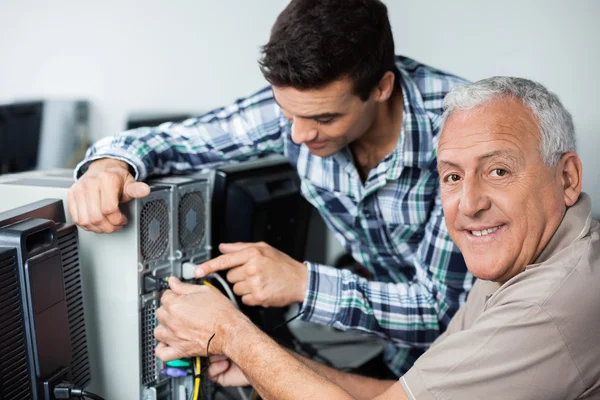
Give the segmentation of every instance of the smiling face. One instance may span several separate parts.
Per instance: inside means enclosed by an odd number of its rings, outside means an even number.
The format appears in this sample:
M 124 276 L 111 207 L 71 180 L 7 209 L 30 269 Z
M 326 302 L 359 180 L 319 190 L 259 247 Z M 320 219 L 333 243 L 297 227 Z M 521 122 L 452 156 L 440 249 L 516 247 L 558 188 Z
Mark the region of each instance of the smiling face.
M 348 77 L 331 83 L 320 89 L 298 90 L 292 87 L 273 87 L 275 98 L 285 116 L 292 124 L 292 140 L 297 144 L 305 144 L 312 154 L 322 157 L 331 156 L 349 144 L 363 137 L 375 120 L 377 103 L 382 101 L 377 92 L 364 102 L 353 91 L 352 82 Z
M 550 239 L 560 223 L 566 209 L 564 159 L 557 166 L 549 167 L 544 164 L 539 148 L 540 135 L 537 120 L 530 110 L 517 98 L 503 97 L 466 111 L 457 111 L 450 115 L 443 129 L 438 148 L 438 167 L 440 175 L 441 198 L 447 227 L 452 238 L 462 252 L 469 270 L 478 278 L 503 283 L 523 270 L 537 258 Z

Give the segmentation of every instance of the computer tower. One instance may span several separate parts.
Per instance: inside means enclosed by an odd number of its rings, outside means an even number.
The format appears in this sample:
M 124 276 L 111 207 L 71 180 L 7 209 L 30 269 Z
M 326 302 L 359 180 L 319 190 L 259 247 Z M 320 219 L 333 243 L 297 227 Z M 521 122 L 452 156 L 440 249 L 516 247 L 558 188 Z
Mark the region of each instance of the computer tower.
M 0 104 L 0 174 L 19 172 L 35 169 L 44 169 L 64 167 L 74 167 L 77 161 L 81 159 L 89 143 L 89 102 L 81 100 L 66 100 L 49 99 L 5 104 Z
M 8 210 L 0 213 L 0 340 L 2 347 L 0 354 L 0 400 L 34 400 L 53 399 L 53 386 L 63 382 L 68 382 L 83 389 L 90 382 L 90 372 L 87 355 L 86 332 L 83 310 L 83 297 L 78 250 L 77 230 L 74 225 L 65 223 L 65 216 L 62 202 L 58 200 L 43 200 L 25 206 Z
M 89 328 L 88 345 L 92 379 L 89 386 L 90 390 L 108 399 L 187 400 L 192 377 L 170 378 L 162 374 L 163 364 L 153 355 L 156 344 L 152 331 L 156 325 L 155 313 L 160 304 L 161 289 L 160 282 L 169 275 L 180 276 L 182 263 L 191 260 L 198 262 L 204 261 L 210 252 L 210 190 L 209 175 L 198 174 L 188 178 L 178 178 L 178 182 L 151 182 L 151 193 L 146 197 L 122 205 L 122 211 L 130 220 L 122 231 L 107 235 L 80 230 L 80 260 L 84 281 L 86 322 Z M 67 192 L 73 181 L 73 170 L 50 170 L 0 176 L 0 210 L 42 198 L 55 197 L 66 201 Z M 188 228 L 193 232 L 205 232 L 199 239 L 186 237 Z M 206 200 L 199 209 L 192 199 Z M 180 216 L 187 221 L 179 221 Z

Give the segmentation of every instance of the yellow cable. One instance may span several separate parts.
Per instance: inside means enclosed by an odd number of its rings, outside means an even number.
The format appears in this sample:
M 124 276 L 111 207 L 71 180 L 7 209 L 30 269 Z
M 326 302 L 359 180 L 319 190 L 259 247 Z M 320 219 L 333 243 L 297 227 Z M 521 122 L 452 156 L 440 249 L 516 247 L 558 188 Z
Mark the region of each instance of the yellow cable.
M 200 386 L 200 382 L 201 368 L 200 357 L 195 357 L 195 375 L 194 393 L 192 398 L 195 400 L 199 400 Z
M 205 280 L 201 283 L 203 283 L 203 285 L 209 286 L 213 288 L 218 290 L 214 285 L 209 282 Z

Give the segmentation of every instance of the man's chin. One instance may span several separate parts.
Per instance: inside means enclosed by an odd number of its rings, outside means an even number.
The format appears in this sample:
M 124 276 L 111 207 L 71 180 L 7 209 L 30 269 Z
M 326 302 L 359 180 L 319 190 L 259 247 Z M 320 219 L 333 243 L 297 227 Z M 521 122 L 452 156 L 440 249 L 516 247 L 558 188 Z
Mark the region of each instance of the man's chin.
M 491 281 L 497 281 L 503 275 L 502 270 L 497 260 L 485 260 L 485 257 L 465 257 L 465 261 L 467 265 L 468 270 L 477 278 L 482 280 Z
M 338 149 L 333 150 L 327 147 L 319 149 L 311 149 L 309 146 L 309 150 L 312 155 L 317 156 L 323 158 L 329 157 L 333 155 L 339 151 Z

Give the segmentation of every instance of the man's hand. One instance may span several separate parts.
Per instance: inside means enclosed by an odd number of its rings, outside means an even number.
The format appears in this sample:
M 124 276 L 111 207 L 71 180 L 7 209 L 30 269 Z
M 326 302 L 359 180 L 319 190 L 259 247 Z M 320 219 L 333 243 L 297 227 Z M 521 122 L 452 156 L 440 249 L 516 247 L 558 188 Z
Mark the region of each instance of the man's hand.
M 237 387 L 251 385 L 248 379 L 241 369 L 232 361 L 227 356 L 221 355 L 210 356 L 210 361 L 208 371 L 209 378 L 213 381 L 224 387 L 237 386 Z
M 127 219 L 119 210 L 119 202 L 126 202 L 134 198 L 146 197 L 150 192 L 149 186 L 142 182 L 136 182 L 134 178 L 129 171 L 127 162 L 107 158 L 92 162 L 88 169 L 78 181 L 68 191 L 68 209 L 74 223 L 86 230 L 102 233 L 109 233 L 121 230 Z
M 207 355 L 208 340 L 212 338 L 208 351 L 212 354 L 224 354 L 228 336 L 236 334 L 238 330 L 242 330 L 251 323 L 231 302 L 217 290 L 208 286 L 187 284 L 172 276 L 169 280 L 170 290 L 165 291 L 161 299 L 161 307 L 157 310 L 156 315 L 159 325 L 154 329 L 154 334 L 159 343 L 156 349 L 156 356 L 164 361 L 187 357 Z
M 243 303 L 251 306 L 282 307 L 294 303 L 303 302 L 308 282 L 308 273 L 306 265 L 295 260 L 265 243 L 260 243 L 235 243 L 219 245 L 219 250 L 224 254 L 200 265 L 195 270 L 195 277 L 203 277 L 211 273 L 222 270 L 228 270 L 227 279 L 233 286 L 234 293 L 241 297 Z

